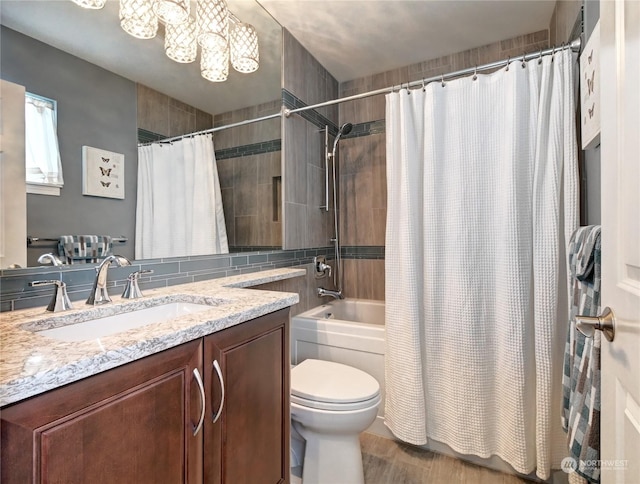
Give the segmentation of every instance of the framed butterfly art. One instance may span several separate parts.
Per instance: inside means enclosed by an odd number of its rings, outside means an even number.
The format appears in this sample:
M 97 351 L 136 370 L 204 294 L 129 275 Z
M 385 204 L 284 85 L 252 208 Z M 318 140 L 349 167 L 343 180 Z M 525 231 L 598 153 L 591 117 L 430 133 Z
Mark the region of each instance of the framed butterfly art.
M 87 146 L 83 146 L 82 150 L 83 172 L 83 195 L 121 199 L 125 199 L 124 186 L 124 155 L 122 154 L 99 149 Z
M 599 28 L 600 26 L 598 21 L 580 57 L 580 84 L 582 149 L 588 149 L 596 147 L 600 141 L 600 84 L 599 61 Z

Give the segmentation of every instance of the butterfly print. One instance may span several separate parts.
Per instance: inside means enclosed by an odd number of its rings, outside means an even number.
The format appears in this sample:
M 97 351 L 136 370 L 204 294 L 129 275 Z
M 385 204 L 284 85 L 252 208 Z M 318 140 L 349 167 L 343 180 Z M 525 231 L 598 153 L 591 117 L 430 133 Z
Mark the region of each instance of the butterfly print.
M 101 157 L 102 161 L 103 162 L 108 163 L 110 160 L 110 158 Z
M 593 116 L 595 108 L 595 102 L 590 109 L 589 107 L 588 110 L 589 118 L 591 119 Z
M 112 169 L 113 168 L 104 169 L 106 168 L 100 167 L 99 166 L 102 175 L 105 176 L 109 177 L 111 173 Z
M 587 79 L 587 83 L 588 93 L 590 96 L 594 91 L 595 71 L 595 70 L 592 72 L 591 79 Z
M 109 187 L 111 183 L 112 182 L 107 182 L 101 181 L 102 186 L 105 187 Z

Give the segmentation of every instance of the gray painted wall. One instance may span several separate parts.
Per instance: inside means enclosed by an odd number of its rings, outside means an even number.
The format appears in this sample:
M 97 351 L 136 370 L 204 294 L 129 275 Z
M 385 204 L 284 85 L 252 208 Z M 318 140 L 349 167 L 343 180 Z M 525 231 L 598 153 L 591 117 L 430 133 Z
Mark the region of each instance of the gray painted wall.
M 27 234 L 40 237 L 55 237 L 65 234 L 101 234 L 128 237 L 129 242 L 113 250 L 133 260 L 134 250 L 137 161 L 136 86 L 134 82 L 7 28 L 1 27 L 0 74 L 2 78 L 25 86 L 27 91 L 56 100 L 58 104 L 58 134 L 65 184 L 59 197 L 28 194 L 27 199 Z M 121 200 L 87 196 L 82 195 L 82 145 L 122 153 L 125 157 L 125 199 Z M 37 255 L 54 249 L 46 248 L 28 250 L 28 266 L 36 265 Z

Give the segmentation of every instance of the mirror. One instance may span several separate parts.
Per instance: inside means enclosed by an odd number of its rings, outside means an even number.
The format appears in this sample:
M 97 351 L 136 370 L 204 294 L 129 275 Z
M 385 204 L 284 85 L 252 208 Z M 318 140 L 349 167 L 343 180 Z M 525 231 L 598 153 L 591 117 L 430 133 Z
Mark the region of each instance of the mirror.
M 178 64 L 164 55 L 164 33 L 161 25 L 155 39 L 139 40 L 127 35 L 119 26 L 118 1 L 109 0 L 102 10 L 84 10 L 68 0 L 47 1 L 3 0 L 0 5 L 2 47 L 0 72 L 3 79 L 25 86 L 27 91 L 58 100 L 58 133 L 65 183 L 60 197 L 27 195 L 27 234 L 42 239 L 68 234 L 96 234 L 127 238 L 126 244 L 114 244 L 114 251 L 133 259 L 135 228 L 137 157 L 137 132 L 154 139 L 206 129 L 279 112 L 281 103 L 281 76 L 282 28 L 255 0 L 228 0 L 229 10 L 243 22 L 251 24 L 257 29 L 260 47 L 260 68 L 252 74 L 240 74 L 231 68 L 227 82 L 213 83 L 201 78 L 199 60 L 190 64 Z M 280 118 L 213 133 L 231 252 L 251 248 L 281 248 L 281 210 L 278 201 L 280 186 Z M 82 196 L 82 145 L 125 154 L 125 200 Z M 33 267 L 39 254 L 56 250 L 54 241 L 43 241 L 28 249 L 28 265 Z

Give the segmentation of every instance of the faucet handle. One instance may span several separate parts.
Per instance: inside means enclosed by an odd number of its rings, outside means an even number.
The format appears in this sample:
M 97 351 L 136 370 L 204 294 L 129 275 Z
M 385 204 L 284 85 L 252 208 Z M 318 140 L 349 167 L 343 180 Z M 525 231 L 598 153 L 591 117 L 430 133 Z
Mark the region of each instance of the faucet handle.
M 155 271 L 151 270 L 141 270 L 130 273 L 127 279 L 127 283 L 122 295 L 122 298 L 127 299 L 134 299 L 139 298 L 143 296 L 138 284 L 138 279 L 141 274 L 151 274 Z
M 53 296 L 49 304 L 46 309 L 47 311 L 58 312 L 72 309 L 72 306 L 66 290 L 66 283 L 58 280 L 44 280 L 40 281 L 33 281 L 29 283 L 29 286 L 34 287 L 50 285 L 54 285 L 55 288 Z

